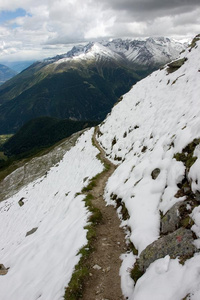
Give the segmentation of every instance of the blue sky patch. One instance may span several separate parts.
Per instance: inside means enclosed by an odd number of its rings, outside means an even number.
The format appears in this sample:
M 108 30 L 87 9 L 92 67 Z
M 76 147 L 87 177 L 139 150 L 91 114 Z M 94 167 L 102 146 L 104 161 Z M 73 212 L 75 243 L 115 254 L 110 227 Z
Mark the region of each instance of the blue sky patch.
M 0 14 L 0 23 L 1 25 L 7 22 L 8 21 L 12 21 L 10 20 L 14 19 L 18 17 L 23 17 L 28 14 L 27 13 L 24 9 L 22 9 L 20 8 L 15 11 L 1 11 Z

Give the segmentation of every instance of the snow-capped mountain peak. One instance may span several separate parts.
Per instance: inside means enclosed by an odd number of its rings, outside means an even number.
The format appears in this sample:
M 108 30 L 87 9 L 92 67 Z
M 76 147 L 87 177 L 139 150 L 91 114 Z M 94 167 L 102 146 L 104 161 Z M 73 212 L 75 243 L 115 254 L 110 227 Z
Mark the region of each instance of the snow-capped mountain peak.
M 98 60 L 101 58 L 106 59 L 112 59 L 125 62 L 131 64 L 135 67 L 140 66 L 146 66 L 157 67 L 166 63 L 174 59 L 178 56 L 181 51 L 185 49 L 186 45 L 183 44 L 171 39 L 163 37 L 157 38 L 150 38 L 133 40 L 129 39 L 114 39 L 110 41 L 91 42 L 85 45 L 74 46 L 70 51 L 65 54 L 57 56 L 49 60 L 50 63 L 55 62 L 57 64 L 61 63 L 65 61 L 74 60 L 89 60 L 93 59 Z
M 97 42 L 92 42 L 84 46 L 75 46 L 66 54 L 57 59 L 55 63 L 57 64 L 72 60 L 76 61 L 80 61 L 84 60 L 86 61 L 93 60 L 97 61 L 102 59 L 106 60 L 110 59 L 117 60 L 121 60 L 121 58 L 119 54 L 113 51 L 101 43 Z

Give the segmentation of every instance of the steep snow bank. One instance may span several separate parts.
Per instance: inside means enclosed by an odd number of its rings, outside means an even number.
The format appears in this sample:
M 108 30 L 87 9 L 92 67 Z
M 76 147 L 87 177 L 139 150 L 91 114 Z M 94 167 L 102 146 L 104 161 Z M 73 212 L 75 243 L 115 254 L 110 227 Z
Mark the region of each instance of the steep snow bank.
M 79 139 L 76 145 L 69 151 L 65 155 L 60 163 L 50 169 L 47 175 L 42 177 L 26 186 L 15 195 L 0 204 L 0 253 L 1 261 L 9 270 L 6 276 L 0 276 L 0 283 L 1 299 L 8 300 L 14 299 L 17 300 L 34 300 L 38 299 L 49 300 L 63 299 L 64 289 L 67 285 L 71 277 L 75 265 L 80 258 L 76 255 L 78 251 L 86 242 L 86 231 L 84 228 L 87 222 L 88 213 L 83 201 L 83 195 L 76 196 L 75 194 L 88 184 L 88 180 L 103 170 L 103 165 L 95 158 L 99 151 L 91 145 L 91 140 L 93 129 L 84 133 Z M 20 207 L 18 201 L 23 198 L 24 205 Z M 26 236 L 33 228 L 37 229 L 33 234 Z
M 126 223 L 131 229 L 131 240 L 140 253 L 151 243 L 160 237 L 160 212 L 165 213 L 177 202 L 185 199 L 185 197 L 174 197 L 178 190 L 177 184 L 181 182 L 185 175 L 185 165 L 174 158 L 175 154 L 182 151 L 185 146 L 200 136 L 200 42 L 198 41 L 195 48 L 189 49 L 181 55 L 182 61 L 182 66 L 173 69 L 167 66 L 162 70 L 155 72 L 135 85 L 130 92 L 125 95 L 120 103 L 114 107 L 111 113 L 100 127 L 98 140 L 105 150 L 109 158 L 114 162 L 119 165 L 115 172 L 108 181 L 105 196 L 107 203 L 113 203 L 113 194 L 122 199 L 127 207 L 130 217 Z M 155 279 L 154 286 L 150 284 L 150 277 L 154 276 L 154 271 L 149 271 L 137 282 L 133 300 L 146 299 L 143 293 L 137 291 L 144 288 L 149 299 L 181 299 L 173 288 L 169 296 L 155 296 L 156 289 L 160 291 L 160 281 Z M 193 192 L 200 190 L 199 161 L 197 158 L 188 175 L 192 182 Z M 170 262 L 170 270 L 175 268 L 178 276 L 186 272 L 192 272 L 194 264 L 189 262 L 183 269 L 177 262 Z M 199 275 L 191 286 L 189 279 L 187 289 L 193 299 L 200 294 L 200 289 L 192 297 L 193 286 L 199 284 Z M 169 283 L 170 273 L 166 273 L 164 282 L 166 293 L 169 289 Z M 196 146 L 195 155 L 200 158 L 199 146 Z M 197 255 L 192 261 L 200 259 Z M 199 228 L 199 220 L 195 226 Z M 127 295 L 126 286 L 123 291 Z M 196 228 L 196 232 L 200 231 Z

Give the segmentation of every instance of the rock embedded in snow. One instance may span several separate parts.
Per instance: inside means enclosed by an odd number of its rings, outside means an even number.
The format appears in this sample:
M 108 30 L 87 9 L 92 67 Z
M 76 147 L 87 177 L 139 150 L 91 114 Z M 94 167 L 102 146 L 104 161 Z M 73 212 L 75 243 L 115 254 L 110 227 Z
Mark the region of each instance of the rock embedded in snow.
M 20 207 L 24 205 L 24 200 L 23 202 L 24 198 L 23 196 L 18 202 L 18 203 Z
M 151 263 L 160 258 L 164 258 L 167 254 L 168 255 L 172 258 L 179 257 L 184 259 L 185 258 L 192 257 L 196 250 L 195 246 L 193 244 L 194 238 L 193 240 L 193 235 L 191 231 L 182 227 L 180 228 L 174 232 L 162 237 L 146 247 L 147 248 L 141 252 L 138 262 L 139 269 L 144 272 L 145 272 Z
M 152 172 L 151 175 L 153 180 L 157 179 L 157 177 L 158 177 L 160 173 L 160 169 L 159 168 L 155 168 Z
M 184 227 L 188 229 L 192 228 L 191 227 L 194 223 L 190 215 L 191 214 L 194 207 L 198 206 L 198 203 L 196 199 L 189 199 L 186 201 L 181 201 L 173 205 L 171 209 L 161 218 L 161 234 L 167 234 L 176 230 L 180 227 Z
M 38 228 L 39 227 L 37 227 L 32 229 L 26 233 L 26 236 L 28 236 L 36 232 Z
M 5 266 L 2 264 L 0 264 L 0 275 L 6 275 L 8 271 L 7 267 L 6 269 Z
M 183 202 L 184 201 L 182 201 L 177 203 L 162 217 L 161 222 L 161 233 L 164 234 L 175 231 L 179 226 L 180 222 L 180 217 L 179 208 Z

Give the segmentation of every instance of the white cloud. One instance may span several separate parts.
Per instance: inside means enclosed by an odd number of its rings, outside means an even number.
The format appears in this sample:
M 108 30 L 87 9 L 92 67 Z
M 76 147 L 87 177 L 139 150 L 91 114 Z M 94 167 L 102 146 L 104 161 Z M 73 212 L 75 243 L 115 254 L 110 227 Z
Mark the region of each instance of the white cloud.
M 83 1 L 79 0 L 0 0 L 0 10 L 14 11 L 19 8 L 26 10 L 27 14 L 23 17 L 19 17 L 1 25 L 0 30 L 1 41 L 6 45 L 6 51 L 0 48 L 0 61 L 10 58 L 9 54 L 16 54 L 16 59 L 24 54 L 24 58 L 28 56 L 36 59 L 47 54 L 50 56 L 55 54 L 55 48 L 49 47 L 47 52 L 45 45 L 56 45 L 58 54 L 62 50 L 64 51 L 69 43 L 74 43 L 92 39 L 116 37 L 159 36 L 185 36 L 194 35 L 200 32 L 200 8 L 198 5 L 199 0 L 184 1 L 180 0 L 159 1 L 157 0 L 106 0 L 87 0 Z

